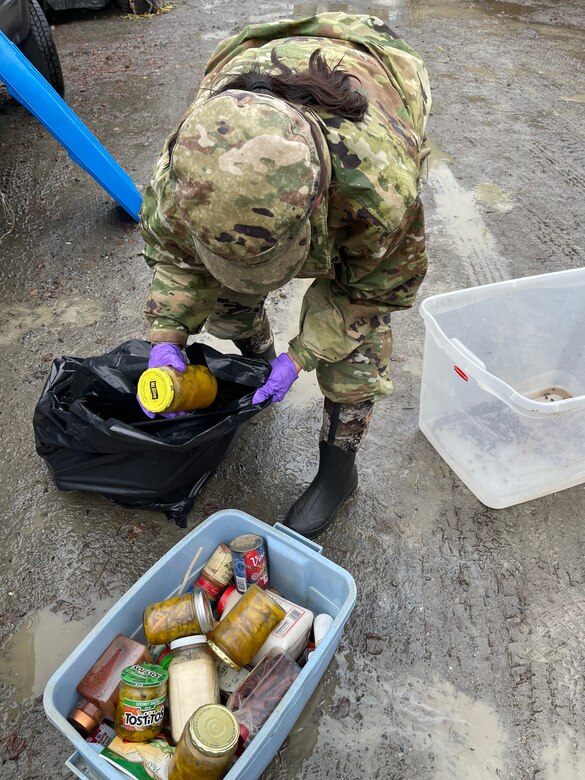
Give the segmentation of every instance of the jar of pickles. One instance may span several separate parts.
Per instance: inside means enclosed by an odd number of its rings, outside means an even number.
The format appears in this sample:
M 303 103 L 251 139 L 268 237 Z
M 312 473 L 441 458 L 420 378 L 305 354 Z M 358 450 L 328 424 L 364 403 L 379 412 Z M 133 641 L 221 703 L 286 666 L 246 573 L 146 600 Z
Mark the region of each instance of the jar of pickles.
M 153 664 L 137 664 L 122 670 L 115 723 L 116 734 L 122 739 L 133 742 L 143 742 L 153 739 L 158 736 L 162 728 L 165 711 L 165 704 L 167 693 L 168 672 L 160 666 Z
M 284 619 L 286 612 L 271 596 L 256 585 L 251 585 L 241 598 L 222 619 L 208 636 L 209 646 L 218 657 L 234 669 L 238 669 L 250 663 L 273 629 Z
M 220 780 L 226 774 L 228 765 L 237 748 L 239 737 L 239 725 L 233 714 L 224 706 L 217 704 L 207 704 L 196 710 L 187 723 L 169 767 L 169 780 Z
M 188 365 L 184 371 L 178 371 L 169 366 L 147 369 L 139 378 L 137 390 L 141 404 L 148 410 L 154 413 L 185 411 L 206 408 L 212 404 L 217 396 L 218 386 L 216 378 L 205 365 Z
M 164 601 L 155 603 L 146 608 L 143 615 L 144 631 L 149 645 L 170 644 L 171 641 L 185 636 L 206 634 L 211 630 L 213 623 L 213 617 L 208 596 L 203 590 L 197 590 L 186 594 L 170 598 Z

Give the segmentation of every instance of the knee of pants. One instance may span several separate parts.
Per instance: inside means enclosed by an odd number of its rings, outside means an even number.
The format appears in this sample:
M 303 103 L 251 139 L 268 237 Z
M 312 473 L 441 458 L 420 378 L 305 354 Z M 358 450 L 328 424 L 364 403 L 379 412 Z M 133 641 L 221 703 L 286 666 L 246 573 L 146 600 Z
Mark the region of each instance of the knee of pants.
M 320 362 L 317 367 L 317 377 L 322 393 L 334 403 L 359 403 L 365 401 L 379 401 L 389 396 L 394 389 L 390 375 L 390 361 L 392 350 L 392 338 L 391 331 L 382 334 L 378 333 L 375 344 L 361 345 L 344 360 L 336 363 Z
M 242 339 L 251 337 L 257 335 L 263 329 L 266 316 L 263 307 L 259 310 L 237 310 L 225 308 L 218 311 L 214 310 L 208 318 L 205 324 L 206 330 L 212 335 L 220 339 Z

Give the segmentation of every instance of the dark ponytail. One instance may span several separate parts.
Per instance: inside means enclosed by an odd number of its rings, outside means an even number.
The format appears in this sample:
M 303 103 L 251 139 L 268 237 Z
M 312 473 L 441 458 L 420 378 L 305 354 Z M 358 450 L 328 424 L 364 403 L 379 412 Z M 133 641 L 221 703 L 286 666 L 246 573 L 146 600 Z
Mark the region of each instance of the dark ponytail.
M 351 85 L 350 74 L 340 68 L 341 60 L 331 68 L 318 49 L 311 54 L 307 70 L 299 72 L 292 69 L 283 63 L 273 50 L 271 56 L 272 63 L 280 72 L 275 75 L 260 72 L 258 64 L 254 64 L 248 72 L 237 75 L 221 88 L 220 92 L 232 89 L 255 92 L 266 92 L 289 102 L 312 107 L 319 107 L 342 118 L 354 121 L 361 121 L 368 107 L 368 99 Z

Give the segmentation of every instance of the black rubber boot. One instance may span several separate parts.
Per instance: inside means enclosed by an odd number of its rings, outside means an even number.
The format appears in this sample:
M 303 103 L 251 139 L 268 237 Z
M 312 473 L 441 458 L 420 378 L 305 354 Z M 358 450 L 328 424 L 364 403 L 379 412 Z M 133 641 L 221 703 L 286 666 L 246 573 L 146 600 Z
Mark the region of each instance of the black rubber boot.
M 308 538 L 314 538 L 323 532 L 331 525 L 344 502 L 353 494 L 358 484 L 358 475 L 355 463 L 355 452 L 349 452 L 327 441 L 321 441 L 319 446 L 320 452 L 320 459 L 318 473 L 309 486 L 287 513 L 284 524 Z

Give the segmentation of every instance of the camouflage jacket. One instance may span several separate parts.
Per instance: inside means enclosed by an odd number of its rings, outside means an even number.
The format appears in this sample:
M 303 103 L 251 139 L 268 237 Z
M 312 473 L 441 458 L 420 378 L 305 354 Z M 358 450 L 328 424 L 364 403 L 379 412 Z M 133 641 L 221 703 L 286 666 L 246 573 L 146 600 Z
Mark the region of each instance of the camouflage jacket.
M 326 225 L 312 222 L 311 250 L 299 276 L 328 279 L 319 296 L 307 296 L 301 318 L 301 332 L 291 343 L 291 350 L 304 369 L 313 369 L 319 361 L 336 362 L 347 357 L 390 312 L 412 306 L 426 270 L 422 208 L 418 197 L 422 144 L 431 99 L 428 77 L 420 56 L 401 39 L 393 39 L 390 30 L 376 17 L 338 13 L 327 13 L 304 19 L 252 25 L 218 45 L 209 62 L 194 105 L 199 105 L 237 73 L 248 70 L 253 63 L 268 72 L 275 70 L 270 58 L 273 48 L 286 65 L 303 70 L 317 47 L 331 65 L 342 59 L 342 68 L 358 78 L 356 85 L 368 98 L 369 108 L 362 122 L 346 120 L 320 109 L 315 109 L 330 152 L 332 171 Z M 143 203 L 141 227 L 145 243 L 144 258 L 163 281 L 154 285 L 146 310 L 153 340 L 185 340 L 188 333 L 196 331 L 198 298 L 197 267 L 190 276 L 182 272 L 163 278 L 170 263 L 185 267 L 181 257 L 194 254 L 179 214 L 168 202 L 168 144 L 177 131 L 168 138 Z M 166 293 L 174 285 L 182 306 L 173 308 L 173 296 Z M 412 247 L 413 231 L 418 233 L 416 252 Z

